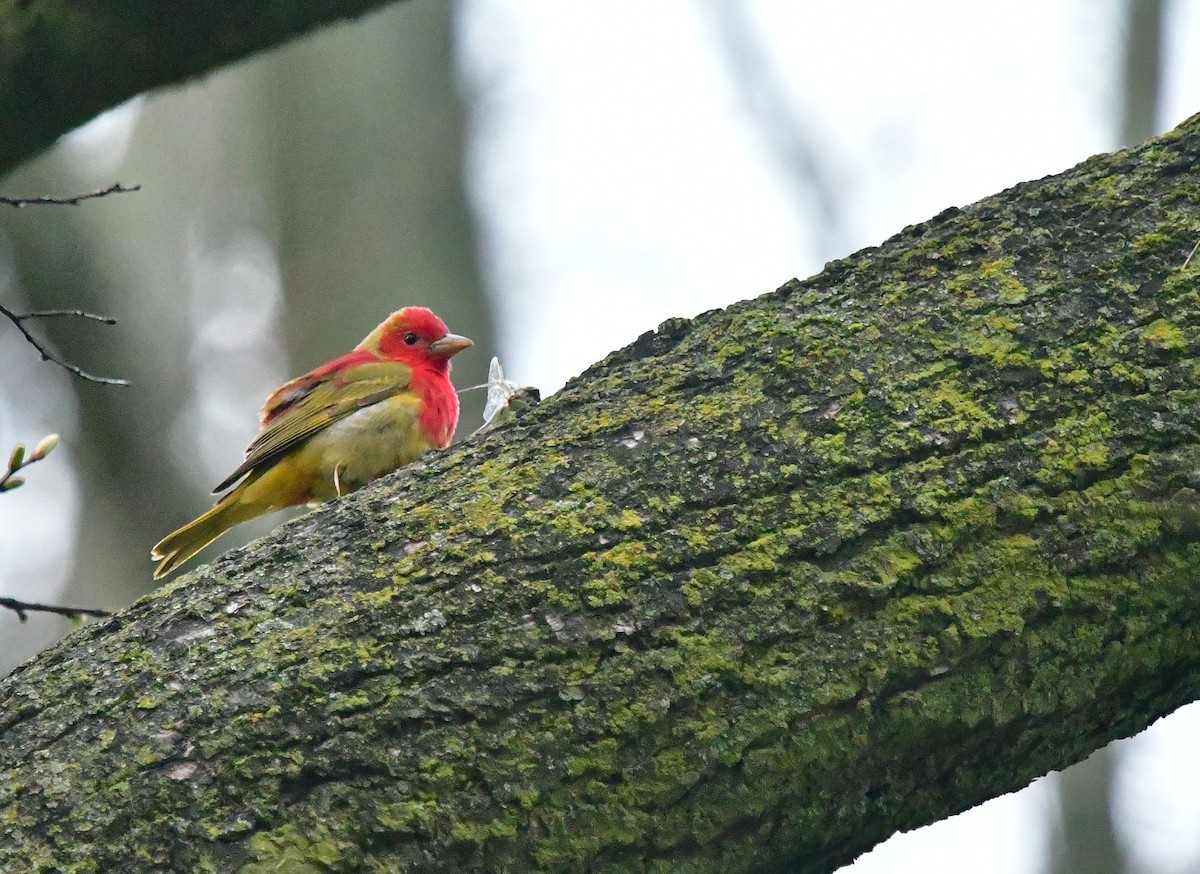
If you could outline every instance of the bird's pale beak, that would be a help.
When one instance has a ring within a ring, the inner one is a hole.
[[[467,348],[473,345],[473,341],[466,337],[454,334],[448,334],[429,344],[429,351],[434,355],[444,359],[448,359]]]

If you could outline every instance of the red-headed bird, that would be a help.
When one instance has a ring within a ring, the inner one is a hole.
[[[260,412],[260,433],[247,449],[244,462],[214,490],[214,495],[238,484],[207,512],[155,544],[150,555],[159,562],[153,577],[161,579],[233,526],[263,514],[348,493],[412,461],[429,448],[449,446],[458,420],[459,402],[449,377],[450,357],[472,345],[472,340],[450,333],[444,323],[430,309],[409,306],[390,315],[351,352],[277,388]]]

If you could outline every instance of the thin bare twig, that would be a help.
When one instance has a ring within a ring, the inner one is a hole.
[[[78,205],[83,201],[105,197],[111,195],[135,192],[140,190],[140,185],[125,186],[119,183],[115,183],[105,188],[78,195],[66,197],[43,196],[27,197],[12,197],[0,195],[0,205],[7,205],[17,208],[21,208],[32,205],[66,205],[73,206]]]
[[[117,324],[117,320],[112,317],[92,313],[78,309],[55,309],[32,311],[27,313],[19,314],[18,318],[23,319],[62,317],[77,317],[112,325]]]
[[[27,602],[7,597],[0,597],[0,608],[6,608],[15,612],[21,622],[26,622],[29,612],[44,612],[59,615],[69,619],[77,619],[83,616],[88,616],[101,618],[111,616],[113,612],[100,609],[58,605],[49,605],[31,602]]]
[[[110,317],[97,315],[79,310],[56,310],[36,311],[28,313],[16,313],[0,304],[0,314],[7,318],[15,325],[25,338],[39,353],[42,359],[52,362],[85,380],[106,385],[129,385],[129,380],[99,376],[87,372],[50,351],[48,347],[36,339],[24,325],[25,320],[61,316],[75,316],[108,324],[116,324],[116,320]]]

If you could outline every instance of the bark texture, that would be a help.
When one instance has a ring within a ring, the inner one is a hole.
[[[353,17],[383,5],[387,0],[192,0],[165,3],[147,0],[27,0],[0,4],[0,131],[0,175],[10,170],[65,133],[112,106],[151,88],[179,83],[289,39],[321,25]]]
[[[0,684],[0,868],[25,870],[354,871],[830,871],[894,832],[945,817],[1065,765],[1194,699],[1200,686],[1198,364],[1200,263],[1183,264],[1200,235],[1200,116],[1165,137],[940,216],[766,296],[689,320],[672,320],[597,365],[517,422],[335,502],[155,593],[112,620],[86,627]]]

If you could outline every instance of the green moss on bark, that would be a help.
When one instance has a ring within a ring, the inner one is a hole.
[[[47,871],[134,867],[224,871],[829,871],[888,835],[956,812],[1070,762],[1194,698],[1200,683],[1197,619],[1199,272],[1180,268],[1200,232],[1200,120],[1166,137],[943,215],[767,296],[690,320],[674,320],[612,355],[513,425],[328,505],[69,639],[18,671],[0,687],[0,864]]]

